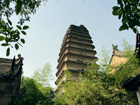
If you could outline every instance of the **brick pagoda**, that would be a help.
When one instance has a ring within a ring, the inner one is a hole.
[[[91,36],[89,34],[88,30],[82,25],[78,26],[72,25],[71,24],[67,31],[64,37],[63,42],[61,46],[60,52],[59,55],[58,63],[57,68],[58,70],[56,74],[57,77],[56,84],[58,87],[66,78],[66,76],[64,74],[64,70],[68,69],[71,73],[72,74],[72,78],[70,79],[77,79],[78,75],[79,77],[79,72],[84,73],[87,68],[87,60],[90,64],[96,57],[95,58],[96,51],[93,49],[95,48],[93,44],[92,46],[93,41],[92,43]]]

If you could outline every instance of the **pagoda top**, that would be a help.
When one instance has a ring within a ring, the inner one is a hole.
[[[84,25],[77,26],[72,24],[71,24],[68,29],[64,37],[63,42],[61,46],[61,49],[66,41],[67,36],[68,38],[68,34],[74,34],[78,36],[83,36],[83,38],[82,39],[88,40],[84,38],[87,37],[90,39],[91,39],[90,35],[89,34],[89,30],[88,32],[87,27],[86,29]]]
[[[71,24],[69,28],[67,29],[76,30],[80,30],[82,32],[83,31],[84,32],[88,32],[87,28],[83,25],[78,26]]]

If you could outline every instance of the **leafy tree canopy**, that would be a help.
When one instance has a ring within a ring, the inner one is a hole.
[[[122,23],[122,24],[119,29],[120,31],[128,29],[126,30],[130,29],[129,28],[133,30],[135,33],[136,31],[136,27],[138,26],[139,28],[140,24],[140,18],[139,20],[140,16],[140,1],[138,0],[117,0],[118,6],[114,6],[113,9],[112,14],[119,17],[117,18],[120,19],[121,19]]]
[[[45,1],[47,0],[1,0],[0,3],[0,36],[1,46],[3,46],[7,47],[6,55],[8,56],[10,53],[10,48],[15,48],[17,51],[19,48],[19,46],[23,46],[21,45],[25,43],[25,41],[22,37],[21,39],[21,34],[24,35],[26,35],[26,30],[30,27],[26,25],[23,25],[25,21],[30,21],[30,14],[35,14],[37,9],[41,4],[41,2]],[[15,27],[10,19],[12,15],[14,15],[15,14],[19,16],[20,16],[18,23],[17,23],[16,27]]]
[[[35,70],[33,75],[32,78],[39,83],[43,85],[42,86],[46,87],[47,86],[48,86],[50,81],[48,81],[54,77],[50,77],[51,75],[51,70],[52,72],[51,67],[52,66],[48,63],[45,63],[47,64],[43,65],[43,68],[39,68]]]
[[[138,69],[139,65],[138,64],[138,60],[135,58],[128,60],[128,64],[122,64],[116,68],[115,67],[116,71],[114,74],[108,73],[104,71],[99,71],[96,69],[89,69],[88,72],[86,72],[85,78],[81,81],[65,81],[65,83],[63,84],[61,89],[63,89],[66,91],[62,94],[58,94],[58,96],[54,99],[56,105],[109,105],[132,105],[136,105],[138,104],[137,99],[135,92],[129,92],[123,89],[120,84],[122,80],[123,80],[139,72]],[[119,71],[118,69],[119,67]]]
[[[51,71],[51,65],[48,63],[46,63],[43,67],[42,69],[36,69],[33,76],[31,77],[33,78],[26,77],[22,77],[21,80],[20,90],[19,94],[19,98],[13,97],[12,100],[11,105],[51,105],[55,102],[53,102],[53,97],[54,99],[55,95],[52,87],[48,86],[48,81]]]
[[[20,90],[19,97],[18,99],[14,98],[12,100],[11,105],[51,105],[53,104],[53,100],[52,100],[54,97],[55,96],[52,88],[50,87],[42,87],[42,85],[41,84],[37,82],[33,79],[26,77],[22,77],[21,81],[21,85]]]
[[[129,53],[131,51],[132,47],[124,40],[123,43],[124,49],[126,52],[127,56],[125,56],[128,61],[119,65],[111,67],[106,67],[104,71],[99,70],[98,66],[95,62],[91,65],[89,65],[87,66],[87,70],[82,81],[80,78],[75,81],[70,81],[66,80],[61,86],[59,90],[64,90],[64,93],[62,94],[58,94],[58,96],[54,99],[56,105],[109,105],[133,105],[138,105],[137,97],[135,92],[129,92],[122,88],[121,83],[123,80],[135,74],[139,73],[139,59],[135,58],[135,55],[133,51],[133,53]],[[114,74],[110,72],[111,70],[115,70]],[[104,57],[104,60],[106,60],[106,57]],[[65,75],[67,76],[70,72]]]
[[[105,47],[106,46],[102,46],[101,53],[99,54],[99,58],[98,63],[99,61],[100,70],[105,71],[110,59],[110,54],[109,56],[110,51],[107,51]]]

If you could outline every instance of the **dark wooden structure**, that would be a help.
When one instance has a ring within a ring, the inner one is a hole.
[[[22,64],[23,59],[20,54],[18,56],[20,57],[17,59],[15,59],[15,57],[12,59],[0,58],[0,105],[8,105],[11,101],[12,97],[18,97],[18,95],[20,88],[20,82],[21,78],[22,68],[23,62]]]

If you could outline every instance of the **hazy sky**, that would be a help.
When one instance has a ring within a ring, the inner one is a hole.
[[[26,42],[18,51],[12,50],[11,49],[11,54],[8,58],[13,58],[13,56],[18,54],[20,53],[24,58],[24,64],[23,66],[24,76],[30,76],[32,75],[34,70],[38,68],[41,68],[45,63],[49,62],[52,66],[53,75],[55,76],[57,70],[56,69],[58,56],[62,42],[64,36],[68,28],[71,24],[78,25],[78,26],[82,24],[87,28],[91,36],[95,46],[95,49],[99,54],[103,44],[107,48],[105,49],[112,51],[112,44],[117,44],[119,49],[122,50],[121,43],[122,45],[122,39],[126,39],[131,45],[135,45],[135,36],[136,36],[131,30],[127,31],[122,31],[121,33],[118,29],[121,24],[120,20],[116,17],[112,15],[112,7],[116,5],[117,5],[117,0],[50,0],[45,4],[47,5],[42,4],[40,8],[38,10],[36,14],[31,16],[31,21],[26,23],[30,26],[30,27],[28,31],[27,32],[27,36],[22,36],[25,38]],[[0,52],[0,57],[7,57],[5,56],[5,52],[6,48],[0,47],[1,51]],[[17,18],[13,16],[13,22],[16,22]]]

